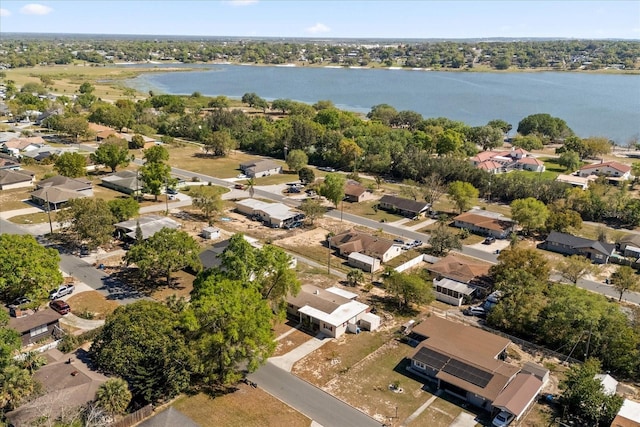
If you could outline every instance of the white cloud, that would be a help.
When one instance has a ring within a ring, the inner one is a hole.
[[[53,8],[40,4],[27,4],[20,9],[21,14],[34,15],[46,15],[53,11]]]
[[[0,8],[0,17],[7,17],[11,15],[11,13],[8,9]]]
[[[316,24],[312,26],[307,28],[306,31],[307,32],[311,34],[315,34],[324,33],[330,32],[331,30],[329,27],[324,24],[320,23],[316,23]]]
[[[258,3],[258,0],[229,0],[228,3],[233,6],[247,6],[249,5]]]

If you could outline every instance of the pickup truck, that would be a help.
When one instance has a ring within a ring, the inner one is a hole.
[[[73,293],[76,287],[72,284],[64,284],[66,285],[62,285],[56,289],[51,291],[49,297],[50,300],[54,300]]]

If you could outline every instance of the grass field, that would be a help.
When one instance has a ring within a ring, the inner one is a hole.
[[[398,215],[379,209],[375,210],[373,207],[378,204],[378,200],[373,200],[369,201],[365,201],[357,203],[342,202],[338,207],[339,210],[344,208],[344,212],[364,217],[368,219],[387,222],[393,222],[405,218],[402,216]]]
[[[67,300],[72,309],[77,316],[83,313],[92,313],[95,319],[105,319],[107,315],[114,311],[119,306],[118,302],[111,300],[107,300],[103,295],[96,291],[88,291],[73,295]]]
[[[220,178],[233,178],[240,174],[239,165],[241,163],[261,158],[261,157],[237,151],[233,151],[226,157],[215,157],[205,156],[198,145],[193,144],[167,145],[169,153],[169,163],[171,166]]]

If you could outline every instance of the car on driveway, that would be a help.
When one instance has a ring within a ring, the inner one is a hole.
[[[236,189],[244,190],[245,188],[246,187],[242,184],[235,184],[234,187]]]
[[[476,307],[470,307],[464,310],[463,309],[463,314],[469,316],[486,317],[486,311],[483,307],[479,306],[474,306]]]
[[[515,416],[512,414],[506,411],[502,411],[493,419],[492,424],[492,426],[497,427],[505,427],[509,426],[512,421],[514,420]]]
[[[483,242],[483,244],[488,245],[492,244],[496,240],[495,237],[489,236]]]
[[[52,300],[49,305],[52,309],[59,313],[63,315],[70,313],[71,311],[69,304],[61,300]]]
[[[8,305],[9,308],[17,308],[21,306],[25,305],[31,302],[32,301],[28,298],[23,296],[23,297],[16,298],[16,299],[9,304]]]
[[[67,285],[63,285],[54,290],[51,291],[49,297],[50,300],[53,300],[62,298],[62,297],[73,293],[75,289],[75,286],[71,284]]]

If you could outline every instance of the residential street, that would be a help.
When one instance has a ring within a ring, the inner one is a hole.
[[[263,366],[255,373],[248,375],[248,378],[269,393],[325,427],[339,426],[344,427],[352,427],[381,426],[382,424],[320,389],[277,367],[270,362]]]

